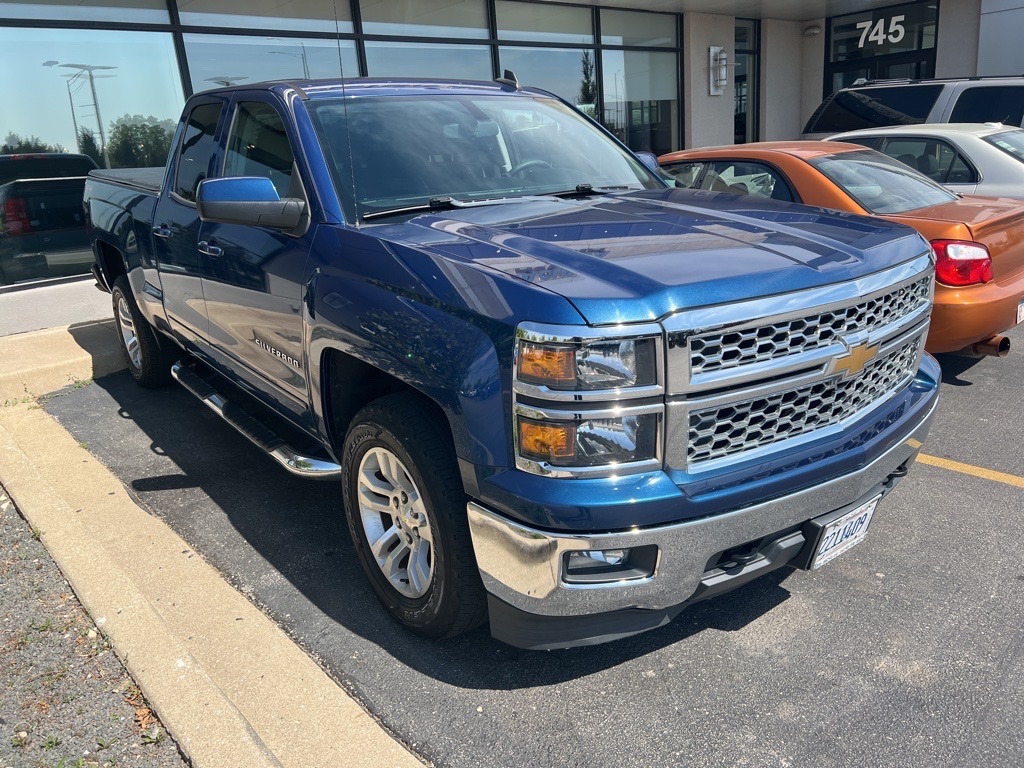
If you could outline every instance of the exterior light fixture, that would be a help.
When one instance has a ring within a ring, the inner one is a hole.
[[[728,69],[730,65],[727,52],[722,46],[710,46],[709,51],[709,94],[713,96],[722,95],[729,79]]]
[[[804,28],[802,32],[803,36],[810,38],[816,36],[820,34],[822,30],[821,26],[817,24],[813,24]]]

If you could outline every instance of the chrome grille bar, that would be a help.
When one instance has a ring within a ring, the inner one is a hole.
[[[771,360],[815,349],[829,344],[849,334],[862,331],[870,332],[899,321],[930,302],[931,278],[927,276],[890,292],[853,305],[807,315],[803,317],[724,332],[709,333],[689,338],[690,365],[693,375]]]

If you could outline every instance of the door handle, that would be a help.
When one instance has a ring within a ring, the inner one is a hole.
[[[210,242],[203,240],[205,241],[199,241],[198,246],[199,252],[213,258],[219,258],[223,253],[223,249],[218,246],[210,244]]]
[[[153,234],[157,236],[165,239],[170,237],[172,233],[170,228],[162,224],[158,226],[154,226],[152,230]]]

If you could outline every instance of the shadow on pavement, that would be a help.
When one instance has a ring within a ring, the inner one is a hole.
[[[653,652],[705,630],[736,631],[785,601],[790,594],[781,586],[790,570],[776,571],[721,598],[694,605],[666,627],[615,643],[548,653],[523,651],[493,640],[486,626],[445,642],[420,639],[395,623],[377,602],[359,566],[344,521],[339,484],[302,480],[286,473],[190,395],[176,385],[156,393],[140,389],[126,373],[97,380],[96,387],[67,392],[45,404],[48,410],[120,478],[140,504],[164,520],[234,584],[255,600],[338,679],[344,679],[354,640],[345,637],[345,629],[375,644],[399,662],[442,682],[465,688],[510,690],[551,684],[581,677]],[[277,572],[313,605],[309,606],[266,585]],[[109,427],[111,408],[109,396],[123,422]],[[230,529],[238,532],[255,552],[244,551]]]
[[[981,362],[983,358],[978,358],[948,354],[939,354],[935,356],[940,365],[942,373],[942,383],[958,387],[972,387],[974,382],[960,377]]]

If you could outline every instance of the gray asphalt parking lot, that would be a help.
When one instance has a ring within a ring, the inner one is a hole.
[[[180,387],[154,393],[141,390],[122,372],[49,398],[44,407],[121,480],[145,508],[161,518],[281,626],[412,749],[440,766],[1020,766],[1024,761],[1024,578],[1015,550],[1024,533],[1024,427],[1018,413],[1024,358],[1019,350],[1003,360],[945,358],[942,399],[924,459],[884,502],[864,543],[817,573],[776,574],[686,611],[669,627],[608,645],[547,653],[520,651],[491,640],[485,629],[442,643],[419,640],[391,622],[363,579],[345,530],[338,486],[290,478]],[[1024,331],[1016,330],[1012,340],[1024,349]]]

